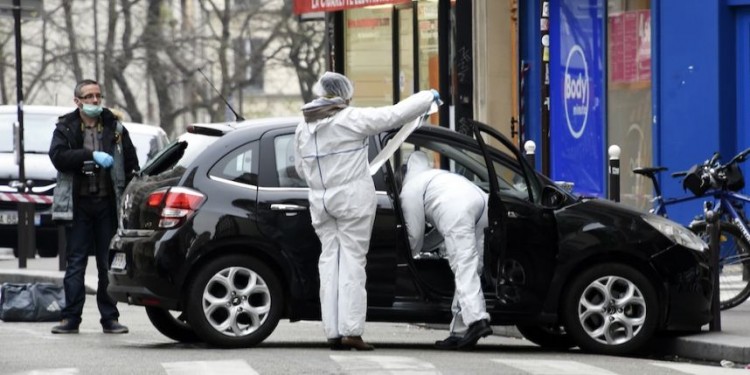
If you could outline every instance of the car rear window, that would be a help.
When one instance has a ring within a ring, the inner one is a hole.
[[[185,133],[153,157],[142,170],[142,173],[146,175],[155,175],[165,171],[177,168],[185,169],[211,144],[220,138],[213,136]]]
[[[24,112],[24,151],[28,153],[48,153],[53,133],[59,114],[41,114]],[[0,152],[10,152],[14,150],[13,124],[17,121],[17,113],[4,113],[0,115]]]

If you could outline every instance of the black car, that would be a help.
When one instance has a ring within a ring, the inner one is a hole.
[[[658,330],[698,330],[710,320],[710,301],[713,293],[706,244],[679,224],[605,200],[580,198],[564,192],[548,179],[534,171],[510,141],[486,125],[474,123],[474,138],[431,125],[418,128],[373,177],[378,194],[378,206],[367,263],[368,321],[447,323],[451,318],[450,306],[454,288],[453,275],[437,241],[428,251],[413,257],[409,248],[399,201],[403,162],[412,150],[428,151],[437,166],[465,176],[490,193],[489,226],[485,242],[483,286],[492,325],[516,325],[526,338],[544,347],[567,348],[576,346],[597,353],[622,354],[640,349]],[[305,182],[294,172],[293,135],[298,119],[269,119],[222,125],[195,125],[153,159],[129,185],[124,195],[119,229],[111,244],[110,293],[116,300],[143,306],[157,330],[177,341],[203,341],[218,347],[251,347],[263,341],[281,320],[320,320],[317,263],[321,246],[311,225]],[[371,159],[396,132],[390,132],[370,139]]]

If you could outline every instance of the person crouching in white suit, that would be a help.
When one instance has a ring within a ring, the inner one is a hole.
[[[472,349],[479,339],[492,333],[480,280],[484,239],[484,229],[488,226],[487,211],[488,195],[477,186],[462,176],[443,170],[431,168],[427,155],[421,151],[415,151],[409,157],[400,199],[413,255],[419,254],[423,246],[425,221],[433,226],[444,238],[447,258],[455,278],[455,291],[452,306],[453,317],[450,327],[450,337],[436,342],[435,346],[440,349]]]
[[[353,85],[346,76],[328,71],[318,80],[313,89],[318,98],[302,107],[304,120],[297,125],[295,136],[295,168],[308,184],[310,209],[312,224],[321,242],[322,251],[319,261],[321,313],[324,331],[332,350],[373,350],[372,346],[362,341],[367,308],[365,264],[377,205],[374,184],[369,172],[368,157],[368,140],[370,136],[401,126],[426,113],[433,102],[440,100],[436,90],[428,90],[419,92],[394,105],[374,108],[357,108],[349,106],[353,93]]]

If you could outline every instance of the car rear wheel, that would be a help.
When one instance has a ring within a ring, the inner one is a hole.
[[[232,255],[212,261],[198,271],[189,289],[187,310],[191,325],[200,338],[210,345],[229,348],[250,347],[257,345],[272,333],[279,321],[283,310],[284,298],[282,287],[278,277],[262,262],[252,257],[236,255]]]
[[[145,307],[147,316],[156,329],[161,333],[169,338],[179,342],[197,342],[201,341],[194,331],[190,326],[185,318],[184,313],[181,313],[176,316],[169,310],[157,307],[149,306]]]
[[[576,344],[569,334],[565,331],[564,327],[557,325],[517,325],[516,327],[523,336],[528,340],[536,344],[545,349],[566,350],[576,346]]]
[[[623,264],[608,263],[595,266],[583,272],[573,280],[563,300],[562,315],[568,332],[581,349],[602,354],[619,355],[630,353],[642,347],[653,335],[656,329],[659,314],[656,292],[650,282],[642,273],[631,267]]]

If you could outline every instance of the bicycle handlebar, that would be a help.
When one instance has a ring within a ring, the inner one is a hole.
[[[688,171],[678,171],[680,172],[675,172],[670,175],[674,178],[687,176],[686,175],[688,174]]]
[[[748,148],[738,154],[731,159],[727,164],[728,165],[735,163],[744,162],[747,158],[748,154],[750,154],[750,148]]]

